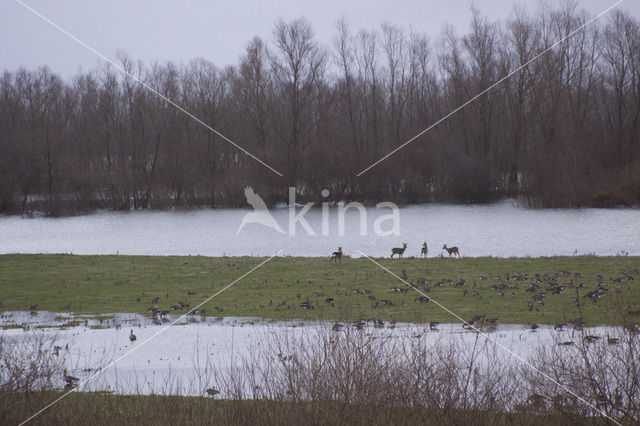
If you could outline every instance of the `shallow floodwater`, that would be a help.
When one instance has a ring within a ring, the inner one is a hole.
[[[517,207],[511,200],[495,204],[466,206],[433,204],[402,207],[399,213],[399,235],[375,236],[374,223],[376,219],[389,214],[389,209],[368,208],[366,220],[362,221],[359,213],[353,209],[348,210],[345,219],[345,235],[340,237],[337,208],[330,209],[327,231],[323,236],[323,214],[321,209],[310,210],[304,217],[315,236],[310,235],[299,223],[294,230],[289,228],[289,209],[281,208],[272,210],[273,216],[285,233],[251,222],[237,235],[243,216],[252,210],[240,209],[206,209],[183,211],[97,212],[89,215],[63,218],[43,218],[0,217],[0,253],[43,253],[222,256],[227,255],[249,255],[270,256],[281,250],[282,255],[307,256],[326,256],[341,245],[346,255],[360,257],[358,250],[372,256],[388,256],[391,248],[407,241],[408,247],[405,256],[418,256],[423,240],[429,243],[429,257],[441,256],[443,244],[460,247],[461,256],[545,256],[578,254],[617,255],[623,254],[640,255],[640,209],[528,209]],[[391,221],[381,223],[383,230],[390,230]]]
[[[0,317],[0,327],[22,326],[22,328],[8,328],[2,332],[5,340],[18,345],[30,336],[30,329],[47,325],[37,331],[56,338],[61,348],[59,354],[72,375],[84,380],[95,374],[97,368],[108,366],[103,373],[87,382],[83,390],[102,390],[120,393],[177,393],[185,395],[202,395],[206,389],[213,386],[214,378],[223,379],[246,359],[251,359],[257,348],[276,336],[311,336],[312,341],[323,332],[327,332],[332,323],[301,321],[277,322],[246,318],[233,318],[195,317],[190,321],[185,320],[173,326],[152,324],[149,318],[135,314],[108,314],[95,319],[89,317],[43,312],[34,315],[27,312],[5,312]],[[411,324],[397,323],[391,330],[388,323],[380,329],[367,324],[361,332],[380,339],[423,340],[428,345],[434,345],[444,340],[457,342],[464,351],[471,352],[476,344],[487,345],[489,354],[493,351],[508,362],[519,362],[508,354],[508,350],[526,360],[543,345],[555,344],[555,339],[578,341],[583,334],[572,330],[558,332],[545,325],[534,331],[523,325],[501,325],[485,331],[489,339],[472,331],[464,330],[460,324],[441,324],[435,332],[426,324]],[[615,333],[615,327],[595,327],[585,330],[586,334],[604,336]],[[71,320],[80,321],[81,326],[63,327]],[[132,329],[138,339],[132,343],[128,337]],[[257,367],[265,359],[256,359]],[[353,326],[344,323],[345,329]]]

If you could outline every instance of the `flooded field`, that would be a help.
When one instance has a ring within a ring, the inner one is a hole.
[[[376,325],[375,321],[365,321],[360,328],[348,323],[337,326],[329,322],[275,322],[249,318],[188,317],[170,326],[176,317],[168,318],[165,324],[156,325],[149,318],[134,314],[111,314],[95,317],[50,313],[4,312],[0,320],[0,326],[4,327],[3,338],[12,344],[20,345],[35,333],[42,333],[56,340],[54,351],[62,358],[68,371],[82,381],[89,379],[82,389],[111,391],[121,393],[201,395],[215,384],[230,382],[234,372],[250,365],[254,368],[265,368],[276,359],[276,363],[296,356],[296,345],[301,339],[309,344],[320,343],[324,337],[351,334],[364,342],[378,339],[386,346],[413,350],[415,341],[425,348],[454,344],[463,353],[473,357],[480,365],[499,360],[501,366],[514,366],[521,362],[511,354],[528,359],[544,346],[553,346],[561,342],[579,342],[586,336],[595,336],[604,340],[617,332],[616,327],[602,327],[586,328],[580,331],[568,328],[559,332],[548,326],[541,326],[533,331],[529,325],[500,325],[482,330],[486,335],[462,328],[461,324],[440,324],[434,327],[429,324],[384,323]],[[249,394],[257,384],[242,383],[245,394]],[[132,343],[129,338],[132,331],[137,339]],[[106,367],[102,373],[92,378],[102,367]]]

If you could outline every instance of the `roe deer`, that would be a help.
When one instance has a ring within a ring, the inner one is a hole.
[[[341,260],[343,252],[342,251],[342,247],[340,247],[339,246],[338,251],[332,253],[330,260],[330,261],[335,260],[337,263],[337,260]]]
[[[403,243],[403,247],[401,248],[392,248],[392,251],[391,258],[396,254],[400,257],[402,257],[404,252],[405,251],[407,247],[407,243]]]
[[[426,241],[425,241],[421,249],[421,254],[423,257],[427,257],[428,251],[428,249]]]
[[[446,244],[444,244],[443,249],[447,251],[449,255],[449,257],[453,254],[458,256],[458,257],[460,256],[458,247],[454,247],[448,248]]]

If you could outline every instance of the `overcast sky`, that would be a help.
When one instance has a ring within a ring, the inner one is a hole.
[[[27,4],[104,55],[115,60],[117,50],[122,49],[135,59],[149,64],[154,61],[167,61],[186,62],[201,56],[220,66],[235,64],[250,39],[256,34],[270,41],[273,23],[280,17],[287,21],[303,16],[312,23],[317,39],[328,46],[335,34],[335,21],[343,15],[354,29],[373,28],[386,21],[429,34],[435,38],[439,35],[445,22],[454,25],[460,33],[465,32],[471,17],[470,7],[473,3],[482,13],[493,19],[503,19],[512,13],[514,5],[524,5],[533,12],[539,3],[529,0],[413,0],[401,1],[347,0],[306,1],[294,0],[265,1],[255,0],[216,1],[114,0],[105,1],[69,0],[22,0]],[[0,70],[14,71],[21,66],[31,69],[47,64],[53,71],[68,77],[78,72],[92,70],[99,64],[96,56],[30,12],[14,0],[0,0]],[[594,15],[610,6],[616,0],[580,0],[579,5]],[[635,18],[640,18],[640,0],[626,0],[619,7],[628,10]]]

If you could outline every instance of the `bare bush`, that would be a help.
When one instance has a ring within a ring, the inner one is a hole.
[[[635,329],[621,328],[611,328],[611,333],[606,336],[593,336],[584,331],[576,333],[575,345],[561,344],[570,341],[566,335],[559,335],[555,345],[546,346],[540,349],[532,361],[538,370],[554,379],[552,382],[532,369],[525,370],[524,375],[536,401],[528,401],[540,412],[551,412],[573,417],[585,417],[598,416],[602,413],[611,418],[623,421],[636,421],[640,419],[640,337]]]
[[[73,393],[37,417],[35,421],[44,424],[94,423],[103,424],[217,423],[222,424],[467,424],[602,424],[606,416],[623,423],[631,424],[640,420],[639,392],[640,342],[634,323],[626,328],[611,328],[609,334],[596,339],[587,330],[556,333],[556,341],[541,348],[531,359],[532,364],[523,364],[481,334],[466,334],[466,342],[449,334],[434,340],[420,338],[427,332],[424,325],[415,325],[402,330],[379,327],[346,325],[342,328],[325,324],[317,327],[277,328],[255,338],[245,356],[233,353],[219,360],[209,356],[192,360],[200,376],[193,383],[184,383],[179,375],[169,373],[163,379],[163,395],[150,394],[143,382],[132,395],[104,395],[87,392]],[[35,333],[14,352],[2,341],[1,399],[0,420],[3,424],[19,422],[60,396],[55,379],[62,366],[50,354],[51,339]],[[206,388],[219,390],[219,396],[207,397]],[[185,389],[198,397],[184,397]],[[572,345],[559,345],[569,339],[576,342]]]

